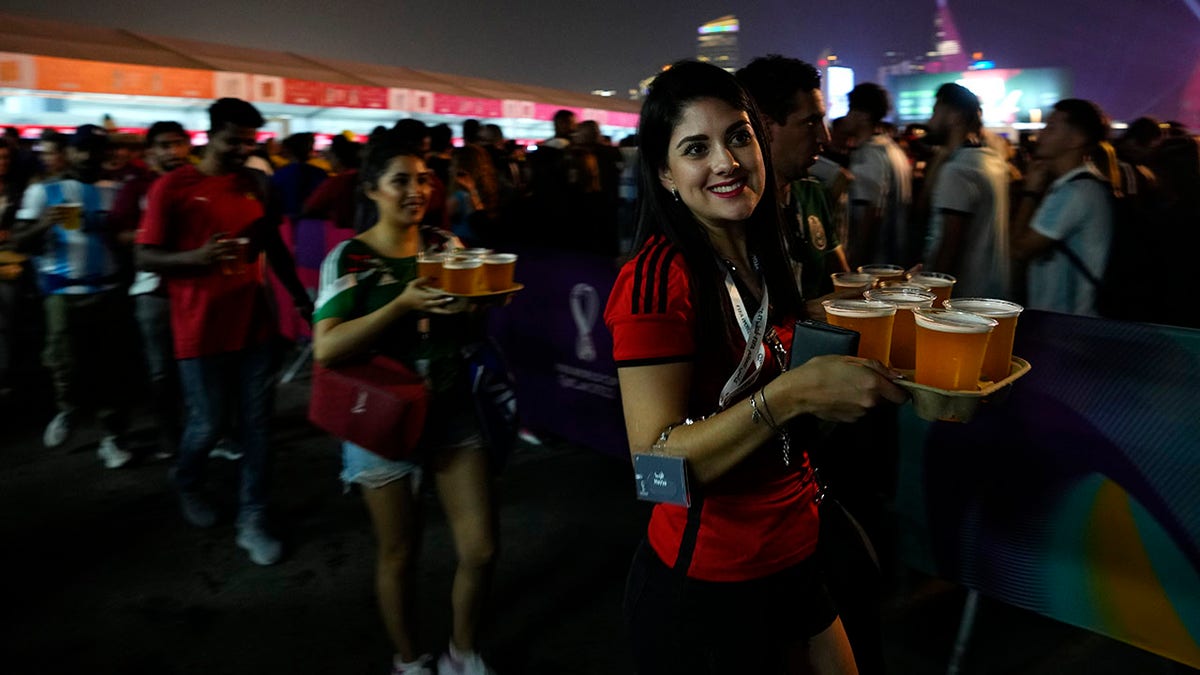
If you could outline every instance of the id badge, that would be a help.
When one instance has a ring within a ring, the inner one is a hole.
[[[637,496],[639,500],[690,507],[691,503],[688,482],[686,460],[681,457],[647,454],[635,454],[633,458]]]

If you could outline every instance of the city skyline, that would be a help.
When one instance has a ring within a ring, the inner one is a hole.
[[[351,0],[341,6],[337,17],[328,17],[328,5],[314,0],[292,0],[285,14],[264,6],[235,5],[218,0],[202,5],[164,0],[125,0],[116,12],[114,4],[80,0],[59,0],[51,6],[41,0],[6,0],[0,11],[245,46],[250,46],[590,92],[598,87],[623,92],[666,63],[696,56],[696,27],[736,9],[721,1],[666,2],[644,7],[629,0],[565,5],[533,0],[516,7],[500,7],[464,0],[447,0],[436,5],[386,3],[382,0]],[[1200,21],[1185,0],[1160,0],[1136,4],[1111,1],[1064,0],[1053,4],[1012,0],[1002,4],[983,5],[951,2],[965,53],[980,51],[1004,68],[1063,66],[1074,70],[1075,94],[1095,100],[1118,119],[1149,113],[1171,118],[1179,108],[1179,98],[1200,57]],[[829,48],[856,70],[860,81],[873,80],[889,49],[916,55],[929,49],[937,0],[881,5],[863,0],[848,0],[836,10],[820,14],[777,0],[767,0],[737,10],[741,62],[772,52],[813,61]],[[238,21],[228,21],[232,7],[237,7]]]

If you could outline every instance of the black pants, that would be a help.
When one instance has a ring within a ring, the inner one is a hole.
[[[645,541],[634,556],[625,594],[625,610],[637,672],[641,675],[752,673],[784,673],[785,648],[802,642],[828,628],[837,617],[823,585],[816,564],[811,559],[765,578],[739,582],[712,582],[689,579],[667,567]]]

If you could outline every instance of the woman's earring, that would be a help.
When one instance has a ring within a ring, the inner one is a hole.
[[[673,187],[671,190],[673,197],[676,202],[680,202],[681,200],[680,195],[677,189]]]

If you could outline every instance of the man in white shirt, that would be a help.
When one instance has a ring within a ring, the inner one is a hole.
[[[1006,299],[1012,294],[1009,252],[1009,193],[1010,173],[1005,159],[985,144],[982,134],[982,116],[978,97],[960,84],[948,83],[938,89],[933,115],[930,121],[930,141],[943,147],[943,156],[933,171],[930,221],[924,249],[924,263],[927,270],[951,274],[957,278],[955,295],[961,297],[988,297]]]
[[[913,242],[909,241],[908,213],[912,198],[912,172],[906,155],[885,131],[882,123],[891,106],[887,91],[875,83],[862,83],[849,92],[849,112],[846,117],[849,132],[855,141],[849,168],[854,177],[850,190],[851,212],[851,256],[856,264],[899,264],[907,267],[915,263]]]
[[[1044,130],[1039,134],[1035,162],[1028,172],[1020,206],[1013,225],[1012,255],[1019,260],[1028,260],[1028,297],[1026,303],[1029,308],[1097,317],[1096,302],[1098,286],[1104,274],[1113,232],[1113,205],[1111,188],[1087,158],[1108,133],[1108,120],[1096,104],[1080,99],[1066,99],[1056,104]]]

